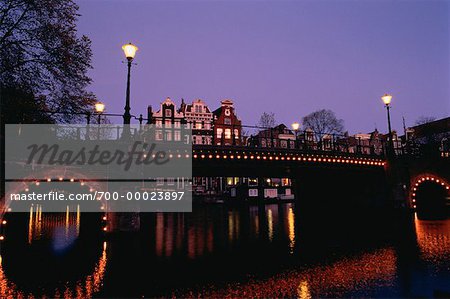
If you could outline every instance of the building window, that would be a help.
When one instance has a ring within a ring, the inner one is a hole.
[[[227,185],[237,185],[239,182],[239,177],[227,177]]]
[[[281,140],[280,143],[282,148],[287,148],[287,141],[285,140]]]
[[[231,119],[229,118],[225,118],[224,120],[224,124],[229,125],[231,125]]]
[[[175,129],[176,128],[180,128],[180,121],[175,121],[174,124]]]
[[[235,139],[239,139],[239,130],[238,129],[234,129],[234,137]]]
[[[162,127],[162,120],[156,120],[156,127],[160,127],[158,128]]]
[[[291,186],[291,182],[289,178],[282,178],[281,183],[282,186]]]
[[[165,127],[167,128],[171,128],[172,126],[171,120],[165,120]]]
[[[175,131],[174,134],[174,139],[175,141],[179,141],[181,140],[181,136],[180,131]]]
[[[163,140],[163,135],[161,130],[156,130],[155,137],[155,139],[159,141],[162,140]]]
[[[202,123],[201,122],[197,122],[195,125],[195,128],[198,129],[202,129]]]
[[[227,128],[226,130],[225,128],[225,139],[231,139],[231,129]]]
[[[216,135],[217,138],[222,138],[223,129],[221,128],[217,128]]]
[[[172,110],[170,109],[165,109],[165,116],[168,117],[172,117]]]
[[[248,186],[258,186],[258,179],[256,178],[249,178],[248,181]]]
[[[248,192],[248,196],[251,197],[257,197],[258,195],[258,189],[249,189]]]
[[[167,180],[167,184],[168,186],[172,186],[175,185],[175,178],[173,177],[168,177]]]
[[[166,136],[165,140],[167,141],[171,141],[172,139],[172,133],[171,131],[167,131],[166,130],[165,135],[166,133],[165,138]]]
[[[163,186],[164,184],[164,177],[157,177],[156,180],[156,185],[159,186]]]

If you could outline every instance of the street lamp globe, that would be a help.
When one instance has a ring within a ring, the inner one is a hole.
[[[300,124],[297,122],[293,122],[295,123],[291,123],[293,124],[291,125],[293,130],[296,131],[298,131],[300,127]]]
[[[381,98],[385,105],[388,106],[390,105],[392,99],[392,95],[385,93],[387,94],[384,94]]]
[[[105,104],[101,102],[97,102],[95,105],[95,109],[97,113],[103,113],[105,108]]]
[[[138,47],[137,47],[131,43],[129,43],[124,45],[123,44],[122,48],[127,59],[130,61],[134,59],[136,52],[138,49]]]

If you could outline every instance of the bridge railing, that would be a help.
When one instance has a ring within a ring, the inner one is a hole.
[[[230,146],[243,146],[247,148],[286,150],[292,150],[306,152],[316,152],[339,153],[361,155],[386,156],[386,140],[379,138],[364,138],[329,132],[320,132],[309,129],[303,130],[292,130],[283,125],[268,127],[250,125],[219,123],[213,121],[209,124],[205,122],[190,122],[181,118],[178,129],[182,128],[192,130],[192,140],[179,140],[183,142],[192,142],[194,146],[198,144],[207,145]],[[145,124],[153,121],[146,118],[131,116],[140,123],[134,124],[128,128],[114,123],[113,121],[121,123],[122,114],[104,113],[97,114],[85,113],[87,125],[63,125],[60,134],[79,140],[120,140],[126,129],[132,137],[140,137],[145,133],[147,140],[155,137],[155,130],[149,130],[149,126],[155,128],[155,124]],[[166,130],[177,130],[177,127],[173,125],[164,127],[162,136],[166,139]],[[205,137],[196,140],[195,136]],[[61,113],[45,111],[52,114]],[[218,128],[222,128],[220,134]],[[110,120],[112,116],[114,121]]]
[[[386,156],[386,143],[379,139],[365,139],[347,135],[316,132],[308,130],[293,132],[285,127],[266,128],[257,126],[219,124],[220,128],[225,128],[219,135],[213,126],[207,129],[192,129],[193,124],[188,122],[177,125],[161,126],[153,124],[135,124],[128,126],[113,124],[66,124],[59,126],[53,126],[56,135],[63,139],[70,139],[84,141],[113,141],[122,140],[124,133],[128,133],[130,138],[145,138],[145,140],[161,140],[156,137],[158,130],[164,141],[177,141],[192,143],[194,147],[199,146],[220,147],[229,146],[249,149],[287,151],[311,153],[345,154],[371,156]],[[180,135],[192,134],[191,138],[182,138],[178,140],[174,140],[174,130],[184,133]],[[172,136],[170,140],[164,140],[168,135]],[[25,134],[19,127],[18,133]],[[196,136],[206,137],[197,140]],[[173,134],[164,134],[170,130]],[[200,140],[204,142],[195,142]]]

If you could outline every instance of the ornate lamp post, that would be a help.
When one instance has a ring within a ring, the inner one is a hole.
[[[123,123],[127,128],[124,127],[125,132],[129,133],[129,126],[131,118],[130,109],[130,75],[132,62],[138,49],[136,46],[131,43],[130,43],[123,45],[122,48],[127,59],[128,72],[127,73],[127,81],[126,100],[123,117]]]
[[[392,138],[392,134],[390,118],[390,104],[392,99],[392,95],[385,93],[381,98],[384,103],[387,110],[388,129],[389,131],[389,149],[392,154],[394,154],[394,146]]]
[[[101,102],[97,102],[95,105],[95,109],[98,116],[97,134],[97,139],[100,140],[100,130],[101,116],[104,111],[105,107],[105,105]]]
[[[301,125],[297,122],[293,122],[295,123],[291,123],[293,124],[291,125],[293,130],[294,130],[295,136],[295,141],[294,145],[297,144],[297,136],[300,126]]]

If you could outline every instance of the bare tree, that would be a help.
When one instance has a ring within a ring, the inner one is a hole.
[[[342,134],[344,130],[344,122],[342,119],[338,119],[333,111],[325,109],[323,109],[311,113],[303,118],[303,129],[310,129],[313,131],[317,141],[320,141],[324,135],[329,134]]]
[[[38,103],[33,106],[45,106],[48,110],[62,112],[65,114],[55,114],[53,118],[61,118],[66,121],[76,118],[89,109],[95,100],[94,96],[85,90],[91,81],[87,73],[91,66],[91,42],[87,36],[77,36],[76,23],[78,16],[78,7],[74,0],[1,0],[0,5],[0,86],[2,90],[2,96],[1,106],[2,110],[8,110],[8,105],[16,105],[18,100],[8,96],[10,95],[26,94],[35,99],[45,99],[45,103]],[[12,115],[4,115],[10,123],[21,122],[24,117],[16,118]]]
[[[264,128],[271,128],[275,127],[276,122],[275,118],[275,114],[272,112],[263,112],[262,115],[261,115],[258,123],[257,126]]]
[[[427,123],[432,122],[436,120],[436,117],[432,116],[421,116],[415,121],[415,125],[421,125]]]

